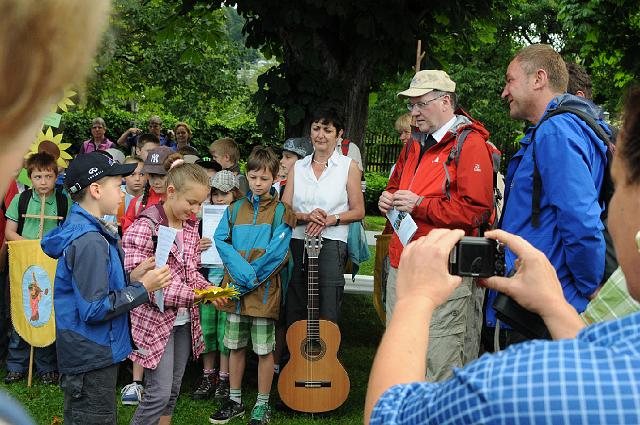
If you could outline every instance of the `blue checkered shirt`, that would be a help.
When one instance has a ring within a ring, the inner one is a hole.
[[[581,331],[576,339],[553,341],[536,340],[515,345],[497,354],[486,354],[466,367],[454,370],[453,378],[441,383],[415,383],[395,386],[386,391],[377,402],[371,417],[371,424],[598,424],[640,424],[640,312],[619,320],[595,324]]]

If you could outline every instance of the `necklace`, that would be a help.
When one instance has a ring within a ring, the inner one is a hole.
[[[313,158],[312,157],[312,161],[315,163],[322,165],[324,165],[325,168],[328,168],[328,161],[324,162],[322,162],[318,161]]]

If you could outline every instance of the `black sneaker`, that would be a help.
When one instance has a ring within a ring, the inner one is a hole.
[[[219,400],[228,398],[230,393],[230,385],[229,380],[224,380],[220,379],[217,386],[215,390],[214,399],[218,399]]]
[[[8,372],[6,376],[5,375],[4,383],[7,384],[11,384],[22,380],[25,378],[25,374],[21,372]]]
[[[196,400],[200,400],[209,399],[213,395],[216,389],[217,380],[215,374],[201,376],[201,381],[197,389],[192,393],[192,398]]]
[[[59,376],[58,372],[52,371],[54,372],[49,372],[42,375],[41,378],[43,384],[46,385],[58,385],[59,383]]]
[[[245,413],[245,409],[243,403],[238,403],[230,399],[225,400],[220,409],[212,414],[209,419],[209,422],[213,424],[226,424],[233,419],[239,417],[244,417]]]
[[[271,410],[268,404],[256,404],[252,410],[251,419],[248,425],[265,425],[270,422],[271,414]]]

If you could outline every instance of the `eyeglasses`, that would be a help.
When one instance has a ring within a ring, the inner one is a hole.
[[[428,104],[429,104],[434,101],[443,97],[447,95],[441,95],[437,97],[429,100],[425,102],[418,102],[414,104],[408,102],[406,106],[409,111],[413,111],[414,107],[416,107],[420,110],[424,110]]]

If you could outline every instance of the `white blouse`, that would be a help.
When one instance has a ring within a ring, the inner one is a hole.
[[[292,202],[294,212],[309,213],[317,208],[324,210],[328,216],[343,213],[349,210],[347,187],[349,169],[352,159],[334,151],[328,162],[328,166],[317,180],[312,168],[312,161],[313,155],[309,155],[295,163],[294,186],[294,192]],[[342,224],[338,226],[327,226],[322,233],[322,238],[347,242],[348,234],[348,225]],[[294,230],[292,237],[296,239],[304,239],[306,223],[298,225]]]

